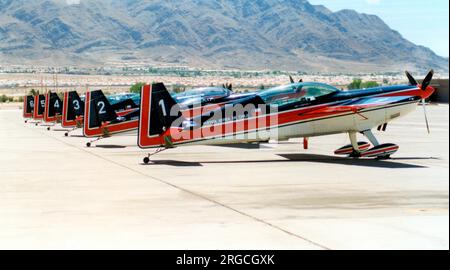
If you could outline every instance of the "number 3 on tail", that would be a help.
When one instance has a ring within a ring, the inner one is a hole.
[[[164,118],[165,117],[167,116],[167,113],[164,101],[165,100],[161,100],[160,99],[159,104],[161,107]]]
[[[76,110],[79,110],[80,108],[80,104],[78,100],[74,100],[73,102],[75,111]]]

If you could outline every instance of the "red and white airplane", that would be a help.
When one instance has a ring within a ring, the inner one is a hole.
[[[83,129],[85,137],[96,139],[87,143],[87,147],[90,147],[93,142],[115,135],[120,134],[124,135],[131,134],[137,134],[139,122],[139,106],[132,102],[140,103],[140,97],[138,96],[133,99],[122,101],[116,104],[112,104],[105,96],[100,89],[96,91],[88,91],[86,94],[84,116],[85,119]],[[232,84],[221,87],[208,87],[192,89],[178,94],[173,97],[180,105],[183,108],[182,113],[187,118],[191,118],[199,115],[201,111],[209,111],[244,98],[255,94],[250,93],[244,94],[232,94]],[[197,110],[199,106],[203,110]]]
[[[156,152],[145,157],[143,163],[149,163],[151,155],[176,146],[191,144],[231,144],[245,142],[262,142],[270,140],[287,140],[291,138],[306,138],[333,134],[348,133],[351,144],[336,150],[335,154],[358,158],[365,157],[384,159],[398,151],[399,146],[390,143],[382,144],[377,140],[372,132],[374,128],[385,129],[388,123],[413,111],[421,101],[425,108],[425,100],[432,95],[435,90],[430,85],[434,71],[430,71],[421,85],[406,71],[410,85],[385,86],[360,90],[342,91],[332,86],[319,83],[299,82],[266,90],[235,103],[231,103],[193,118],[184,118],[181,106],[173,99],[163,84],[146,85],[142,88],[139,121],[138,144],[142,149],[159,148]],[[372,144],[357,141],[357,133],[362,133]],[[425,117],[428,128],[428,123],[425,110]]]
[[[138,123],[134,116],[138,110],[138,105],[131,99],[126,99],[114,104],[111,104],[107,97],[103,93],[100,89],[95,91],[90,91],[86,92],[84,108],[83,135],[88,138],[96,138],[94,141],[87,142],[86,146],[90,147],[93,142],[106,138],[119,133],[124,134],[135,131],[137,129]]]

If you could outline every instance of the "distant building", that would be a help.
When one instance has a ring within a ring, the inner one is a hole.
[[[449,79],[433,79],[430,85],[434,88],[435,88],[436,92],[430,97],[430,101],[432,102],[445,103],[449,103]],[[423,80],[420,80],[417,82],[422,83]]]
[[[436,80],[432,80],[431,85],[433,87],[437,90],[436,91],[430,99],[433,102],[445,103],[449,103],[449,79],[434,79]]]

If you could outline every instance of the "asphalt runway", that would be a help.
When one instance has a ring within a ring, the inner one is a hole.
[[[374,132],[381,142],[397,143],[401,148],[392,160],[383,161],[350,159],[333,156],[333,151],[349,142],[346,134],[311,138],[309,150],[303,150],[301,140],[260,146],[247,145],[240,147],[188,146],[169,150],[154,157],[154,164],[146,165],[140,163],[147,152],[136,147],[136,138],[131,136],[111,138],[98,142],[94,148],[85,148],[86,139],[78,136],[66,138],[61,131],[47,131],[45,127],[24,123],[19,109],[0,109],[0,249],[449,249],[449,105],[432,105],[427,107],[431,126],[431,135],[427,134],[422,109],[389,125],[386,133]]]

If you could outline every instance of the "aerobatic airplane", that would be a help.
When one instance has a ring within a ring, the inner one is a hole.
[[[85,119],[83,128],[84,136],[90,138],[96,138],[86,144],[87,148],[91,146],[93,142],[109,137],[115,134],[137,134],[138,125],[139,125],[138,119],[140,114],[138,105],[131,106],[131,110],[117,112],[117,108],[111,105],[101,90],[86,92],[85,113]],[[236,101],[255,94],[232,94],[232,84],[221,87],[208,87],[189,90],[172,96],[172,98],[179,102],[182,108],[183,115],[187,118],[191,118],[195,116],[200,112],[197,108],[201,108],[205,111],[213,110],[219,106],[223,106],[228,103]],[[140,104],[140,95],[132,99],[136,104]]]
[[[137,104],[130,98],[115,104],[111,104],[107,97],[103,93],[100,89],[95,91],[90,91],[86,92],[84,114],[83,135],[88,138],[96,138],[94,141],[87,142],[86,146],[90,147],[93,142],[112,136],[114,134],[131,132],[137,128],[137,122],[134,115],[139,109]]]
[[[357,158],[366,157],[384,159],[398,151],[399,146],[390,143],[382,144],[375,138],[372,129],[377,128],[385,130],[388,123],[413,111],[421,100],[425,110],[425,99],[431,96],[435,90],[429,86],[433,76],[432,69],[420,85],[407,71],[409,85],[385,86],[360,90],[342,91],[330,85],[308,82],[299,82],[262,91],[257,94],[189,119],[184,117],[180,105],[172,98],[163,84],[145,85],[141,91],[141,96],[138,139],[138,145],[142,148],[158,148],[155,153],[150,154],[144,158],[144,163],[149,163],[152,155],[176,146],[188,144],[229,144],[245,142],[259,142],[271,140],[287,140],[291,138],[304,138],[348,132],[351,144],[336,150],[335,154]],[[372,144],[357,141],[357,133],[362,133]],[[425,111],[425,118],[428,128],[428,122]]]
[[[83,128],[84,120],[84,113],[85,105],[84,98],[80,97],[76,91],[64,92],[63,103],[61,127],[71,129],[65,133],[65,137],[70,135],[68,134],[78,128]],[[107,101],[113,106],[115,110],[120,111],[121,115],[123,113],[122,111],[132,108],[137,108],[139,103],[139,94],[130,94],[121,94],[111,95],[106,97]]]

